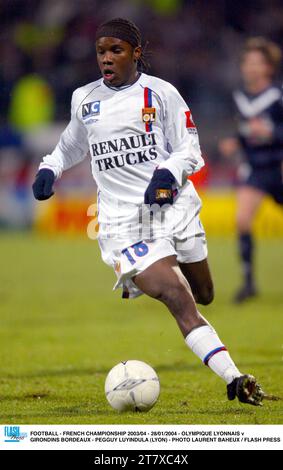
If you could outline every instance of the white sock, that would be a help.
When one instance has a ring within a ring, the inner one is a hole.
[[[194,329],[189,333],[185,339],[185,341],[189,348],[207,365],[219,376],[225,380],[227,384],[231,383],[235,377],[242,375],[235,365],[224,345],[220,340],[215,330],[209,325],[205,325]]]

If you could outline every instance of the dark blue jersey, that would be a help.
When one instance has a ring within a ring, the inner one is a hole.
[[[256,94],[250,94],[243,90],[238,90],[234,92],[233,97],[237,108],[238,128],[238,136],[242,145],[243,150],[248,162],[253,168],[274,167],[278,166],[283,159],[283,108],[282,91],[277,87],[272,85],[260,93]],[[252,137],[249,132],[248,123],[253,118],[260,118],[265,120],[272,130],[272,136],[270,139],[256,138]]]

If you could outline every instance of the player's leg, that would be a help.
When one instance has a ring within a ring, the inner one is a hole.
[[[197,308],[189,285],[181,271],[175,256],[168,256],[154,263],[142,272],[133,278],[134,283],[146,294],[160,301],[165,304],[174,317],[183,335],[188,346],[207,364],[219,375],[229,383],[236,377],[241,375],[231,359],[226,349],[211,326],[200,313]]]
[[[143,271],[132,278],[133,281],[141,291],[166,305],[174,317],[182,333],[189,348],[207,365],[219,376],[224,379],[227,384],[228,397],[230,400],[238,396],[239,400],[250,404],[257,405],[261,402],[263,393],[253,377],[248,375],[244,376],[239,371],[230,356],[226,348],[221,341],[213,328],[198,311],[189,285],[186,279],[182,273],[175,256],[168,256],[157,261]]]
[[[168,308],[174,317],[184,337],[188,335],[190,331],[202,325],[207,325],[208,323],[201,315],[198,311],[192,294],[190,286],[180,270],[178,263],[175,256],[168,256],[154,263],[142,272],[133,278],[134,282],[142,292],[164,303]]]
[[[255,216],[264,196],[264,192],[252,186],[240,186],[237,192],[237,206],[236,221],[238,238],[239,254],[241,263],[243,282],[242,286],[235,296],[235,302],[239,303],[250,297],[254,296],[256,292],[254,276],[254,242],[252,232],[252,226]]]
[[[207,258],[203,259],[205,260],[189,263],[179,263],[180,268],[183,274],[187,280],[189,284],[193,294],[196,303],[199,303],[203,305],[208,305],[213,301],[214,295],[214,290],[213,283],[208,262]]]

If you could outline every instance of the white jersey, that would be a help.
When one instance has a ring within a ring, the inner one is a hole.
[[[167,168],[175,177],[177,190],[181,193],[189,184],[194,192],[193,184],[187,181],[187,177],[201,168],[204,164],[201,154],[197,132],[189,108],[174,86],[164,80],[142,73],[135,83],[129,86],[118,88],[106,86],[102,78],[75,90],[72,98],[71,119],[54,151],[43,158],[40,168],[48,168],[54,171],[56,178],[60,177],[63,171],[81,162],[90,151],[92,174],[97,184],[99,197],[99,223],[104,224],[117,217],[117,204],[120,220],[127,220],[130,212],[143,203],[145,191],[156,168]]]

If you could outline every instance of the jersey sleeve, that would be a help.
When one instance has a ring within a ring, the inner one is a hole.
[[[168,149],[170,154],[169,158],[160,164],[158,168],[166,168],[172,173],[176,180],[178,185],[181,186],[185,184],[188,176],[200,170],[204,163],[201,153],[197,129],[194,123],[191,112],[187,105],[179,93],[171,84],[167,93],[165,102],[164,131]]]
[[[54,150],[50,155],[46,155],[40,165],[38,170],[45,168],[50,169],[54,172],[56,179],[61,178],[62,172],[74,166],[84,160],[88,151],[88,142],[86,129],[77,117],[77,108],[76,91],[72,95],[71,112],[71,120],[63,132],[57,145]]]

